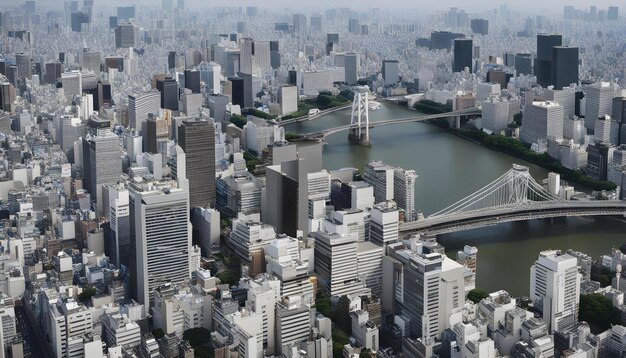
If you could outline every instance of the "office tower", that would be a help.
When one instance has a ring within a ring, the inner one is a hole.
[[[194,120],[184,120],[178,130],[178,143],[185,152],[186,160],[186,176],[189,181],[189,205],[192,207],[215,207],[215,129],[213,121],[202,120],[198,119]]]
[[[612,159],[608,165],[607,174],[607,180],[614,183],[618,186],[622,186],[623,173],[626,166],[626,145],[623,144],[617,147],[616,147],[613,153]]]
[[[149,91],[138,94],[130,95],[128,97],[128,123],[129,127],[134,128],[141,134],[144,135],[144,131],[145,121],[147,120],[150,113],[155,114],[159,113],[161,97],[160,92],[156,91]]]
[[[609,82],[600,82],[588,86],[585,95],[586,102],[585,109],[585,127],[590,130],[594,129],[595,122],[599,117],[612,114],[612,103],[614,95],[614,88]]]
[[[394,168],[394,200],[396,201],[398,208],[404,210],[404,222],[410,222],[415,220],[417,215],[415,207],[415,183],[418,176],[414,170],[405,170],[401,168]]]
[[[547,101],[534,101],[527,104],[525,108],[523,121],[520,133],[520,139],[527,143],[536,143],[540,140],[547,139],[551,137],[561,138],[563,134],[563,106],[555,102]]]
[[[252,74],[253,61],[253,57],[255,54],[255,44],[252,38],[242,38],[240,41],[240,55],[239,72],[247,74]]]
[[[18,69],[17,78],[24,78],[31,79],[31,55],[28,53],[19,53],[15,55],[17,68]]]
[[[357,257],[357,237],[353,234],[343,235],[336,233],[330,233],[319,231],[314,233],[315,240],[314,267],[319,279],[319,289],[324,291],[330,296],[341,296],[350,293],[355,293],[363,288],[363,283],[359,280],[358,273],[356,255]]]
[[[381,297],[383,313],[402,315],[410,319],[410,324],[406,328],[405,335],[414,338],[438,338],[445,329],[450,328],[450,315],[461,307],[465,303],[464,278],[464,267],[441,253],[424,253],[419,249],[415,252],[403,247],[402,244],[393,244],[388,247],[388,256],[383,256],[383,275],[382,279],[383,287]]]
[[[613,21],[617,21],[619,18],[619,8],[616,6],[610,6],[608,9],[607,16],[607,20]]]
[[[537,261],[531,266],[530,291],[530,297],[535,307],[543,316],[543,320],[547,325],[550,332],[567,330],[575,325],[578,321],[578,310],[581,274],[578,272],[577,259],[569,254],[565,254],[558,251],[550,250],[541,252]]]
[[[214,94],[221,93],[221,66],[218,64],[213,62],[209,63],[204,62],[199,65],[200,76],[200,80],[205,84],[208,93]]]
[[[509,114],[511,105],[511,102],[506,97],[497,95],[490,95],[482,104],[483,114],[481,123],[484,131],[499,134],[508,127],[511,119]],[[519,108],[519,99],[513,100],[517,105]]]
[[[579,63],[579,51],[578,47],[554,46],[552,49],[552,68],[551,72],[552,76],[551,84],[558,90],[568,86],[573,83],[577,84],[579,80],[578,61]]]
[[[586,175],[596,180],[607,180],[608,176],[608,168],[609,160],[615,148],[601,143],[595,143],[587,146],[587,165],[585,171]]]
[[[345,54],[344,70],[345,68],[345,82],[351,85],[356,85],[358,80],[358,73],[360,66],[360,61],[359,54],[353,52],[349,52]]]
[[[321,32],[323,27],[322,24],[322,16],[320,15],[314,15],[316,16],[311,16],[310,21],[310,27],[312,32],[316,33]]]
[[[98,77],[101,69],[101,53],[96,51],[85,51],[81,53],[81,65],[83,70],[89,70],[94,72]]]
[[[364,167],[363,176],[363,180],[374,188],[374,193],[375,203],[380,203],[395,199],[394,198],[394,168],[379,161],[374,161],[369,163]]]
[[[272,69],[278,69],[280,66],[281,62],[279,48],[279,42],[277,41],[270,41],[270,64]]]
[[[117,18],[119,22],[127,21],[135,18],[136,11],[135,6],[118,6],[117,9]]]
[[[527,53],[519,53],[515,55],[515,68],[517,75],[533,75],[532,68],[532,58],[531,54]]]
[[[348,20],[348,32],[354,34],[360,34],[361,26],[360,28],[359,20],[353,18]]]
[[[450,31],[435,31],[431,32],[430,43],[429,49],[434,50],[440,49],[444,49],[449,51],[451,49],[453,44],[453,40],[459,38],[463,38],[464,36],[463,34],[448,32]]]
[[[200,72],[197,70],[192,70],[186,69],[184,72],[184,78],[185,78],[184,82],[185,88],[189,89],[194,93],[200,93]]]
[[[111,83],[104,81],[106,82],[98,82],[97,86],[98,98],[98,102],[94,101],[95,110],[99,110],[106,105],[112,105]]]
[[[165,119],[158,118],[150,114],[146,124],[146,138],[147,136],[146,144],[147,142],[146,151],[148,153],[155,154],[160,152],[159,149],[166,147],[166,144],[169,140],[169,132],[170,132],[168,124]]]
[[[612,99],[612,113],[611,118],[621,123],[626,124],[626,97],[616,97]]]
[[[174,51],[169,51],[168,54],[167,61],[168,59],[168,69],[172,69],[176,68],[176,63],[177,53]]]
[[[499,84],[501,89],[506,89],[509,82],[513,75],[510,73],[505,72],[503,69],[492,69],[487,72],[487,82],[491,83],[495,83]]]
[[[537,58],[535,59],[534,70],[535,75],[537,78],[537,83],[543,87],[548,87],[552,83],[553,75],[552,77],[553,63],[552,65],[553,57],[553,47],[558,46],[562,46],[562,35],[554,34],[537,34]]]
[[[252,77],[250,74],[240,73],[239,72],[238,77],[229,78],[229,80],[232,84],[232,104],[239,105],[243,108],[249,108],[253,107],[254,103],[252,89]]]
[[[458,38],[454,40],[454,55],[453,72],[463,72],[466,67],[469,68],[470,73],[473,72],[472,59],[473,43],[472,39],[466,38]]]
[[[15,101],[16,97],[15,89],[13,85],[7,82],[0,82],[0,110],[7,112],[11,112],[13,108],[13,102]]]
[[[307,18],[305,14],[293,14],[293,31],[297,33],[304,34],[307,32]]]
[[[271,225],[264,224],[245,217],[233,220],[232,231],[229,238],[228,245],[237,257],[241,259],[242,263],[246,265],[251,276],[255,276],[261,273],[265,272],[265,256],[264,251],[266,246],[270,244],[276,237],[276,233],[274,229]]]
[[[265,247],[266,272],[276,277],[280,280],[281,284],[280,296],[302,296],[303,300],[308,303],[314,304],[315,300],[314,283],[312,279],[314,275],[314,249],[303,246],[299,240],[286,236],[278,237]]]
[[[609,115],[603,115],[596,120],[594,130],[594,142],[609,145],[618,145],[619,137],[619,129],[620,123],[612,119]]]
[[[170,181],[162,182],[144,181],[129,183],[130,249],[130,286],[133,290],[133,296],[139,303],[144,305],[146,311],[151,305],[155,289],[167,283],[178,285],[187,281],[190,275],[189,254],[191,247],[191,226],[189,222],[189,195],[183,184],[177,185]]]
[[[128,267],[129,263],[130,242],[129,205],[129,191],[122,183],[105,186],[108,191],[109,205],[108,211],[109,215],[109,233],[104,237],[109,239],[105,246],[105,252],[111,259],[113,264],[119,267],[121,265]]]
[[[547,100],[555,102],[559,104],[563,107],[563,115],[564,121],[573,118],[575,115],[575,91],[569,87],[561,90],[551,89],[549,88],[544,90],[543,95]]]
[[[82,77],[80,71],[73,71],[71,72],[66,72],[61,74],[61,81],[65,96],[70,98],[74,96],[78,96],[82,95]]]
[[[84,28],[83,24],[89,24],[90,20],[90,18],[88,14],[81,11],[76,11],[71,13],[71,30],[74,32],[82,32],[83,28]]]
[[[133,24],[129,23],[122,23],[124,24],[117,25],[115,29],[115,44],[116,48],[125,48],[136,47],[138,44],[138,29]]]
[[[48,84],[56,84],[57,80],[61,78],[61,75],[63,71],[63,66],[60,62],[57,61],[53,62],[46,63],[45,68],[45,83]]]
[[[296,86],[290,86],[286,85],[280,87],[278,93],[278,100],[280,107],[280,114],[285,115],[298,111],[298,91]]]
[[[300,343],[306,341],[309,337],[311,329],[311,320],[312,308],[304,303],[299,295],[298,296],[286,297],[276,305],[276,346],[282,354],[286,354],[291,351],[292,347],[300,347]]]
[[[398,230],[399,226],[399,214],[397,206],[394,201],[387,201],[375,204],[371,211],[370,236],[369,241],[380,246],[385,246],[391,243],[397,242],[399,239],[399,234]]]
[[[219,94],[208,94],[208,103],[210,112],[210,116],[217,122],[224,122],[226,118],[226,108],[230,101],[229,97],[225,95]]]
[[[398,61],[396,60],[384,60],[382,67],[382,75],[386,85],[393,85],[399,82],[399,78]]]
[[[92,196],[96,203],[96,213],[101,216],[104,211],[105,205],[103,201],[104,195],[104,186],[114,184],[118,182],[122,173],[121,161],[120,142],[118,136],[110,132],[103,133],[83,140],[83,167],[84,179],[83,181],[85,188]]]
[[[488,35],[488,27],[489,23],[488,20],[484,19],[472,19],[471,22],[471,26],[472,32],[476,34],[480,34],[484,36]]]
[[[46,298],[42,304],[46,306],[42,314],[49,328],[50,343],[54,356],[59,357],[82,356],[84,352],[84,347],[83,338],[87,335],[93,333],[92,309],[80,304],[71,298],[49,300]],[[46,344],[43,342],[36,342],[39,344]]]
[[[179,91],[178,84],[176,80],[170,77],[169,78],[165,77],[167,78],[157,80],[156,85],[157,90],[160,92],[160,107],[166,109],[177,111],[179,103],[178,98]]]
[[[18,67],[15,65],[10,65],[9,67],[8,65],[6,76],[10,84],[11,84],[15,87],[18,87],[18,82],[19,78],[18,73]]]
[[[265,222],[275,227],[277,231],[295,237],[297,230],[301,230],[306,237],[308,233],[309,216],[308,211],[309,205],[308,194],[308,174],[321,171],[322,160],[321,162],[322,149],[321,144],[317,143],[304,146],[299,146],[296,159],[291,158],[279,164],[266,167],[266,203],[262,214]]]

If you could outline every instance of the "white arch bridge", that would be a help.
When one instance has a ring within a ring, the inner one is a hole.
[[[443,234],[495,225],[506,222],[561,217],[584,216],[626,216],[626,201],[618,200],[565,200],[549,192],[533,179],[526,166],[514,165],[512,169],[500,177],[474,193],[442,210],[423,219],[401,225],[399,230],[402,235],[416,234],[433,235]]]

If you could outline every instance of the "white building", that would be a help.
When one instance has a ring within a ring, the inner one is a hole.
[[[315,269],[319,282],[318,289],[326,291],[331,296],[340,296],[349,293],[353,293],[363,288],[363,283],[359,280],[357,264],[357,236],[353,234],[343,235],[336,233],[331,233],[319,231],[314,234],[315,238]]]
[[[546,140],[551,137],[559,138],[563,136],[563,108],[559,103],[548,101],[534,101],[526,105],[520,135],[520,139],[527,143],[537,143],[541,140]]]
[[[614,96],[614,86],[608,82],[601,82],[588,86],[585,95],[585,125],[587,129],[594,129],[596,120],[600,117],[606,115],[612,115],[612,99]]]
[[[563,254],[559,251],[550,250],[541,252],[538,259],[531,268],[530,297],[536,309],[543,314],[543,318],[550,332],[557,330],[561,331],[573,326],[578,322],[578,310],[581,274],[578,272],[577,259],[569,254]]]
[[[371,218],[370,225],[370,241],[378,245],[383,246],[395,242],[399,240],[399,213],[396,203],[392,200],[388,201],[377,203],[370,211]]]
[[[375,203],[379,203],[394,199],[394,168],[379,161],[374,161],[369,163],[364,167],[363,176],[363,180],[374,188]]]
[[[113,347],[118,346],[128,348],[139,346],[141,343],[141,333],[139,325],[129,319],[127,315],[118,313],[108,315],[101,316],[102,327],[104,340],[108,347]]]
[[[297,87],[293,86],[280,86],[278,93],[278,101],[280,105],[280,114],[285,115],[290,114],[298,110],[297,103],[298,105],[298,94]]]
[[[404,222],[410,222],[415,220],[417,216],[415,205],[415,183],[418,176],[414,170],[405,170],[401,168],[394,168],[394,200],[396,201],[398,208],[403,209],[405,213],[404,218]]]

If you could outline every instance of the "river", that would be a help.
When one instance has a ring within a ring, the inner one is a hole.
[[[540,167],[449,134],[431,125],[423,123],[408,123],[375,128],[370,131],[370,147],[351,144],[347,139],[347,131],[328,136],[323,151],[323,165],[329,170],[355,166],[360,170],[370,161],[377,160],[407,169],[414,169],[418,175],[415,199],[417,209],[427,215],[442,209],[481,188],[507,171],[515,163],[528,166],[533,177],[539,182],[547,176],[547,171]],[[542,249],[575,249],[596,257],[609,252],[612,247],[618,247],[626,241],[626,223],[608,218],[568,218],[549,221],[536,220],[525,222],[501,224],[497,226],[444,235],[438,238],[451,258],[455,258],[457,251],[467,244],[478,247],[477,287],[489,292],[504,289],[517,296],[528,295],[530,267]],[[350,109],[329,114],[315,120],[287,125],[285,130],[289,132],[309,133],[350,122]],[[397,105],[384,103],[380,109],[369,113],[370,121],[415,116],[416,112]]]

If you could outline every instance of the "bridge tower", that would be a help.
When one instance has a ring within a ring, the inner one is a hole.
[[[348,139],[352,142],[361,145],[370,145],[369,136],[369,109],[368,98],[369,88],[366,86],[358,86],[354,88],[354,97],[352,106],[351,125],[356,127],[349,130]]]

